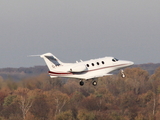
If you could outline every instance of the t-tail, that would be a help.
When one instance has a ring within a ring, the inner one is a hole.
[[[43,58],[47,65],[50,71],[51,71],[56,67],[62,65],[63,63],[51,53],[46,53],[39,56],[42,58]]]

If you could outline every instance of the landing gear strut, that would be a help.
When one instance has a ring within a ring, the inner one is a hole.
[[[82,85],[83,87],[84,83],[81,79],[79,83],[81,87]]]
[[[121,70],[121,77],[124,78],[127,76],[125,75],[123,70]]]

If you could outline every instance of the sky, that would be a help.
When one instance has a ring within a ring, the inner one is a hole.
[[[50,52],[52,53],[63,62],[74,62],[81,59],[86,60],[108,56],[112,56],[119,59],[132,61],[136,64],[151,63],[160,63],[160,5],[160,0],[87,0],[0,0],[0,64],[0,68],[13,67],[17,68],[20,67],[31,67],[39,65],[45,65],[43,59],[36,57],[28,57],[28,55],[38,55]]]

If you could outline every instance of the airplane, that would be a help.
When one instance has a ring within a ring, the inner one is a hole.
[[[49,69],[49,72],[48,72],[51,78],[61,77],[72,78],[76,78],[80,80],[79,84],[82,86],[84,85],[84,80],[87,80],[92,79],[92,85],[96,86],[97,85],[97,81],[94,79],[101,77],[109,75],[112,75],[111,72],[117,70],[124,68],[125,68],[134,64],[132,61],[120,60],[117,59],[113,57],[105,57],[96,59],[92,59],[87,61],[83,61],[81,60],[80,62],[76,61],[76,63],[64,63],[62,62],[56,57],[51,53],[46,53],[39,56],[42,58],[43,58],[47,65]],[[122,77],[125,77],[125,75],[123,70],[121,70],[121,73]]]

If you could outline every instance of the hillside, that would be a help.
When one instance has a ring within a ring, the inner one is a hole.
[[[93,86],[91,80],[86,81],[84,86],[79,86],[79,81],[72,79],[68,79],[64,82],[64,78],[50,79],[47,73],[47,66],[37,66],[29,68],[5,68],[0,70],[1,74],[4,75],[5,81],[0,76],[0,119],[7,120],[61,120],[107,120],[148,120],[148,118],[151,120],[159,120],[160,116],[160,68],[159,64],[143,64],[141,65],[134,65],[133,68],[127,68],[125,71],[126,77],[122,79],[120,74],[98,78],[98,86]],[[151,73],[156,69],[153,76]],[[146,71],[144,69],[148,70],[150,74]]]
[[[47,73],[48,71],[48,70],[47,66],[34,66],[36,67],[31,67],[27,68],[23,67],[17,68],[1,68],[0,71],[0,76],[4,79],[12,79],[16,81],[18,81],[27,77],[35,76],[43,73]],[[160,63],[155,64],[153,63],[149,63],[147,64],[141,64],[131,66],[133,67],[139,67],[143,69],[148,71],[151,74],[153,74],[155,70],[159,67],[160,67]]]
[[[17,68],[4,68],[0,69],[0,75],[3,79],[7,79],[10,78],[17,81],[23,79],[27,77],[35,76],[43,73],[46,73],[48,70],[47,66],[34,66],[36,67],[31,67],[27,68],[23,67]]]
[[[80,86],[78,81],[74,79],[67,79],[64,83],[64,79],[60,78],[54,79],[50,79],[47,74],[42,74],[32,77],[28,77],[20,81],[14,81],[10,79],[6,80],[0,80],[0,119],[3,120],[159,120],[160,116],[160,68],[155,71],[154,75],[151,75],[146,71],[138,67],[134,68],[127,68],[125,72],[127,78],[121,78],[120,74],[98,78],[98,86],[93,86],[91,80],[85,81],[85,86]],[[29,70],[29,74],[33,76],[33,71]],[[23,75],[28,70],[22,71]],[[144,66],[148,68],[147,64],[142,66]],[[38,68],[36,67],[31,69]]]
[[[160,63],[149,63],[145,64],[141,64],[131,66],[133,67],[139,67],[149,72],[149,74],[153,74],[155,70],[159,67],[160,67]]]

